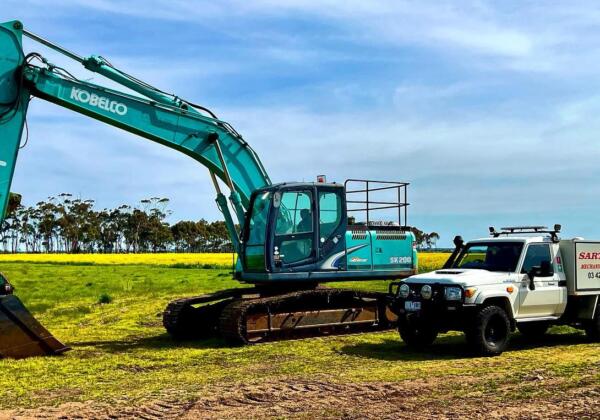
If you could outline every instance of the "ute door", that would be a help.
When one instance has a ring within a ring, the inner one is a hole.
[[[557,269],[554,265],[550,244],[544,243],[533,243],[528,245],[525,251],[525,256],[520,270],[521,282],[519,289],[519,299],[520,305],[518,314],[520,318],[525,317],[543,317],[556,315],[562,300],[563,288],[559,283],[559,279]],[[535,290],[531,290],[528,272],[534,267],[540,267],[545,262],[550,264],[550,272],[543,275],[534,277]]]
[[[275,194],[279,195],[273,200],[277,210],[275,225],[273,253],[275,265],[282,268],[308,264],[313,263],[316,257],[315,246],[315,212],[312,189],[304,189],[300,190],[284,190]]]

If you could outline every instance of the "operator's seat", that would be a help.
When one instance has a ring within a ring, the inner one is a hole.
[[[301,219],[297,226],[297,232],[299,233],[308,232],[312,231],[312,219],[310,210],[306,209],[302,209],[300,212]]]

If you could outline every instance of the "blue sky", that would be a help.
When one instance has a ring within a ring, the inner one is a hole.
[[[411,181],[409,222],[423,230],[440,232],[440,245],[449,245],[456,232],[468,237],[485,235],[488,225],[563,223],[565,234],[600,238],[598,210],[600,203],[600,92],[600,6],[596,2],[378,1],[167,1],[136,0],[124,2],[108,0],[45,1],[3,0],[2,20],[20,19],[28,29],[82,55],[101,54],[118,67],[154,85],[212,109],[239,130],[259,154],[273,181],[311,180],[325,172],[330,180],[342,182],[348,177]],[[32,102],[28,119],[30,131],[29,145],[21,151],[13,185],[29,205],[50,195],[65,191],[97,200],[99,207],[131,203],[150,196],[170,197],[173,219],[219,219],[207,170],[183,155],[37,99]],[[32,42],[26,42],[26,51],[39,51],[83,79],[110,86],[115,85]]]

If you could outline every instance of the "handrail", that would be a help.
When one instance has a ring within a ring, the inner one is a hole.
[[[366,212],[366,222],[367,226],[371,224],[371,211],[398,208],[398,226],[407,226],[407,208],[409,204],[407,201],[407,188],[410,183],[404,182],[389,181],[354,179],[347,179],[344,184],[347,204],[364,204],[366,207],[348,209],[347,212]],[[397,200],[391,201],[371,200],[372,193],[387,190],[397,190]],[[349,199],[350,195],[364,193],[365,200],[353,199]],[[349,189],[349,186],[357,183],[363,183],[364,187],[354,187],[360,189]]]

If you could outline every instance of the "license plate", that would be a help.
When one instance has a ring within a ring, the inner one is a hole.
[[[421,302],[417,301],[405,301],[405,310],[408,311],[417,311],[421,310]]]

